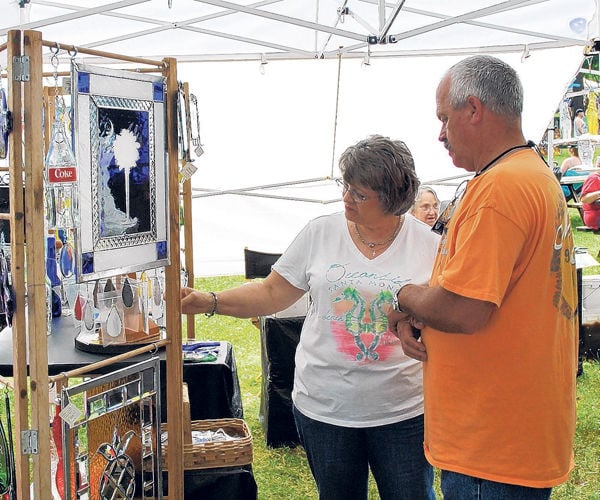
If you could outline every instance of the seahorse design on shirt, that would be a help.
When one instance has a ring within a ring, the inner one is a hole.
[[[352,307],[346,312],[344,321],[346,329],[354,338],[355,345],[359,348],[360,352],[356,354],[356,359],[360,361],[364,358],[369,356],[369,352],[362,340],[361,335],[363,331],[363,320],[366,309],[366,304],[364,299],[356,289],[348,287],[338,296],[333,299],[333,303],[345,300],[353,302]]]
[[[390,291],[386,290],[378,293],[375,298],[371,301],[369,308],[371,321],[368,325],[373,335],[373,339],[367,350],[367,355],[374,361],[378,359],[379,355],[376,351],[376,349],[379,344],[381,336],[388,330],[388,324],[386,315],[387,311],[383,307],[384,305],[393,303],[393,297]]]

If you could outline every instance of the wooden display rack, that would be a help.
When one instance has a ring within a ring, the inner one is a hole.
[[[174,57],[156,61],[110,53],[44,40],[40,32],[29,30],[10,30],[6,43],[0,45],[0,52],[6,51],[8,63],[8,107],[13,115],[14,130],[9,137],[10,213],[0,217],[10,221],[13,282],[16,296],[12,330],[14,371],[15,443],[21,448],[15,450],[17,498],[28,500],[31,486],[34,498],[46,498],[51,490],[49,408],[48,390],[50,382],[59,382],[65,378],[93,373],[94,365],[56,377],[49,377],[47,346],[44,237],[44,213],[42,200],[44,196],[44,134],[42,129],[43,75],[43,47],[57,47],[73,53],[93,55],[124,62],[150,66],[150,71],[162,74],[166,79],[168,178],[169,186],[178,186],[177,93],[177,64]],[[181,357],[182,330],[179,290],[180,272],[180,258],[179,190],[172,188],[169,197],[170,254],[171,264],[166,269],[166,339],[160,343],[166,346],[167,410],[169,415],[168,432],[171,450],[181,450],[181,453],[169,453],[168,464],[170,498],[183,498],[183,437],[181,388],[183,381]],[[191,222],[191,204],[184,203],[184,213],[188,210],[186,223]],[[191,272],[191,252],[186,252],[187,271]],[[133,350],[131,355],[151,350],[154,346]],[[193,321],[188,321],[188,336],[193,336]],[[23,438],[34,435],[27,447]],[[111,364],[109,359],[97,364]],[[29,357],[29,379],[26,367]]]

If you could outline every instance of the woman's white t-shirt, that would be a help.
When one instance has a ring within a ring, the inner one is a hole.
[[[421,363],[404,355],[398,339],[389,332],[386,313],[392,306],[393,295],[403,283],[426,284],[429,280],[439,238],[430,228],[407,213],[402,227],[392,244],[381,254],[370,260],[362,254],[351,239],[344,214],[340,212],[316,218],[308,223],[272,268],[295,287],[309,291],[311,301],[295,356],[295,373],[292,397],[295,405],[304,415],[322,422],[349,427],[369,427],[389,424],[415,417],[423,412]]]

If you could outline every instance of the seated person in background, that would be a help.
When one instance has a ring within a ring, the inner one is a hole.
[[[561,165],[560,170],[563,175],[567,172],[566,171],[582,164],[582,162],[579,156],[578,150],[577,146],[573,145],[568,147],[569,157],[564,160]]]
[[[414,217],[432,227],[438,217],[439,205],[439,200],[435,190],[427,186],[421,186],[419,189],[414,203],[410,212]]]
[[[584,183],[581,192],[581,198],[583,213],[583,221],[586,226],[596,229],[600,227],[600,173],[596,172],[590,174]]]
[[[560,173],[561,177],[565,176],[580,175],[574,168],[580,166],[581,166],[582,162],[579,156],[578,150],[577,146],[568,146],[569,157],[564,160],[561,165],[560,169]],[[571,192],[567,186],[561,186],[563,192],[567,201],[569,201],[571,197]],[[583,184],[575,184],[573,187],[574,190],[579,193],[581,189]]]

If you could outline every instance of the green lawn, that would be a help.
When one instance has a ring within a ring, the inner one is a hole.
[[[270,449],[265,446],[264,434],[258,419],[261,385],[260,333],[249,321],[218,316],[207,318],[200,314],[196,318],[196,334],[198,338],[229,341],[233,346],[239,375],[245,418],[254,437],[254,472],[261,500],[279,499],[304,500],[317,498],[315,487],[301,447],[293,449],[286,448]],[[578,379],[578,423],[575,447],[575,469],[568,483],[555,488],[552,498],[564,500],[600,500],[600,362],[587,360],[584,364],[584,375]],[[221,290],[245,283],[241,275],[213,278],[201,278],[196,280],[196,288],[204,290]],[[589,253],[596,257],[600,249],[600,236],[588,233],[575,232],[576,246],[588,248]],[[572,227],[581,226],[581,220],[574,209],[572,213]],[[585,269],[585,274],[600,274],[600,266]],[[378,499],[375,486],[371,484],[369,499]]]

